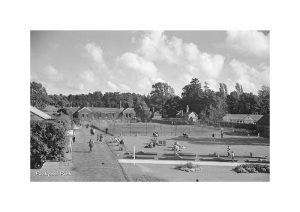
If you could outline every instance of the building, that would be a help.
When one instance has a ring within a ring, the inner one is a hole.
[[[50,120],[52,119],[51,116],[40,110],[32,106],[31,105],[30,112],[30,119],[33,120]]]
[[[232,123],[247,124],[256,124],[263,116],[264,115],[248,114],[227,114],[223,117],[223,121],[226,122]]]
[[[270,137],[270,116],[268,115],[264,115],[257,123],[257,130],[260,136],[265,137]]]
[[[189,107],[187,104],[186,108],[186,112],[184,114],[183,110],[180,110],[176,115],[176,117],[180,118],[185,121],[187,121],[191,123],[194,123],[198,121],[198,115],[194,112],[193,111],[191,112],[189,111]]]
[[[120,118],[120,117],[122,110],[118,108],[113,108],[95,107],[84,107],[77,110],[77,111],[73,113],[73,117],[76,118],[77,118],[81,121],[88,121],[94,119],[112,119],[112,120]]]
[[[192,123],[196,123],[198,120],[198,115],[194,112],[188,112],[184,114],[183,117],[184,120]]]
[[[161,120],[162,118],[162,114],[161,114],[157,111],[153,113],[153,115],[152,119],[155,120]]]
[[[123,110],[122,114],[122,118],[125,119],[135,119],[136,117],[136,113],[134,108],[125,108],[127,109]]]

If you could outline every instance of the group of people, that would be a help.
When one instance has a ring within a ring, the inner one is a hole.
[[[173,147],[172,147],[175,153],[176,153],[182,150],[183,149],[187,148],[186,147],[182,145],[177,141],[175,141]]]
[[[220,134],[221,139],[223,139],[224,135],[223,127],[222,129],[221,127]],[[215,141],[215,133],[212,133],[212,140]]]
[[[153,132],[153,137],[149,143],[144,147],[146,148],[153,148],[158,144],[157,141],[157,140],[159,136],[158,132],[154,131],[156,132]]]

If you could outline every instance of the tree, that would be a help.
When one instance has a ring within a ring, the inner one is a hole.
[[[164,109],[164,114],[168,117],[170,117],[175,118],[178,111],[182,109],[181,100],[182,99],[178,96],[173,96],[169,99],[168,99],[164,105],[163,111]]]
[[[203,110],[204,106],[203,102],[201,100],[204,94],[202,89],[201,84],[197,78],[193,78],[189,84],[185,86],[184,86],[182,94],[182,106],[185,107],[187,106],[185,105],[189,105],[190,111],[193,111],[197,113],[198,115]]]
[[[30,126],[30,154],[31,168],[41,168],[46,159],[52,160],[55,159],[60,159],[64,156],[65,138],[65,133],[66,129],[64,125],[59,121],[31,121]]]
[[[171,86],[166,83],[162,82],[155,83],[157,84],[152,85],[152,90],[150,93],[150,101],[151,103],[155,108],[157,110],[163,114],[163,107],[167,100],[174,96],[174,90]]]
[[[238,83],[237,82],[235,88],[238,95],[239,97],[243,92],[243,90],[242,85],[241,85]]]
[[[145,101],[140,98],[139,98],[137,103],[136,104],[135,109],[137,117],[141,118],[142,122],[143,121],[150,119],[151,115],[150,109],[149,108],[145,102]]]
[[[260,106],[260,113],[266,115],[264,114],[269,114],[270,112],[270,90],[269,86],[262,86],[261,90],[258,91],[258,94]]]
[[[41,83],[33,82],[31,82],[30,85],[30,100],[31,106],[33,106],[39,109],[43,110],[48,103],[49,101],[48,95],[46,90]]]

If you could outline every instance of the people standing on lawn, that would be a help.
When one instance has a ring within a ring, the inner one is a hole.
[[[214,142],[215,140],[215,135],[216,134],[212,133],[212,138]]]
[[[90,148],[89,152],[93,152],[92,151],[94,145],[94,141],[91,139],[90,138],[89,144],[89,148]]]
[[[221,139],[223,139],[223,128],[221,128]]]
[[[123,139],[121,139],[119,144],[120,148],[120,151],[123,151],[124,149],[125,144],[124,143]]]
[[[108,134],[108,128],[105,129],[106,135]]]
[[[233,150],[231,153],[231,158],[233,162],[234,160],[234,155],[235,157]]]
[[[104,141],[103,140],[103,137],[101,133],[99,138],[100,142]]]
[[[231,156],[230,151],[231,149],[229,145],[227,147],[227,154],[229,158]]]

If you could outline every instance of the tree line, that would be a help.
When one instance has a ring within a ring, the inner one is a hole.
[[[86,106],[93,107],[107,107],[114,108],[121,107],[126,108],[131,107],[135,108],[138,116],[143,119],[149,119],[151,116],[151,111],[157,111],[161,113],[164,118],[174,118],[181,110],[186,113],[186,106],[189,105],[189,111],[193,111],[199,116],[200,120],[207,121],[216,121],[221,120],[226,113],[239,114],[269,114],[270,110],[270,88],[267,86],[262,86],[257,95],[243,91],[242,85],[236,82],[235,90],[229,93],[225,83],[219,83],[219,91],[213,91],[207,82],[201,83],[198,78],[193,78],[190,83],[183,87],[181,96],[175,95],[174,90],[171,86],[164,82],[159,82],[152,85],[152,91],[147,95],[142,95],[134,93],[106,92],[104,94],[100,91],[96,91],[92,93],[75,95],[70,94],[68,96],[60,94],[48,95],[46,90],[41,83],[35,82],[31,82],[30,86],[31,96],[31,105],[43,110],[46,105],[52,105],[58,107],[82,107]]]

